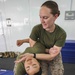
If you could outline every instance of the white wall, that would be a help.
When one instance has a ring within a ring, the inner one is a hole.
[[[28,45],[29,47],[29,44],[24,44],[20,47],[17,47],[16,44],[16,40],[19,39],[23,39],[28,37],[30,33],[33,26],[39,23],[40,23],[39,14],[39,10],[42,3],[46,1],[47,0],[0,0],[0,30],[3,26],[3,31],[4,31],[1,35],[0,33],[0,38],[1,36],[0,40],[4,42],[4,45],[1,41],[0,44],[0,51],[18,51],[23,52]],[[69,11],[70,9],[71,4],[71,0],[54,0],[55,1],[58,3],[60,11],[61,11],[61,13],[59,17],[56,21],[56,23],[62,27],[66,31],[67,35],[67,40],[75,40],[75,34],[74,36],[75,30],[75,20],[65,20],[65,11]],[[11,18],[11,27],[8,27],[7,24],[6,18]],[[71,10],[75,10],[75,4],[74,6],[75,0],[72,0],[73,1],[72,8]],[[3,48],[1,47],[2,45],[3,47]]]
[[[59,18],[57,19],[56,23],[58,23],[63,29],[64,27],[65,32],[66,30],[67,36],[67,40],[75,40],[75,34],[74,36],[75,28],[75,20],[65,20],[65,11],[70,11],[71,3],[71,1],[73,2],[72,5],[71,11],[75,11],[75,5],[74,4],[75,0],[62,0],[58,1],[59,0],[53,0],[57,2],[60,8],[61,14]]]
[[[75,20],[65,20],[65,11],[70,11],[71,3],[71,1],[72,1],[72,6],[71,11],[75,11],[75,5],[74,4],[75,0],[62,0],[58,1],[60,0],[53,0],[56,1],[58,3],[60,11],[60,15],[58,19],[56,21],[57,24],[59,25],[66,31],[67,35],[67,40],[75,40],[75,34],[74,36],[75,30]],[[39,11],[40,7],[39,7],[44,1],[48,1],[46,0],[40,0],[42,1],[39,0],[35,1],[37,0],[33,0],[33,2],[30,0],[30,4],[31,2],[30,7],[31,5],[30,10],[30,17],[31,21],[30,19],[30,24],[32,27],[37,24],[40,23],[39,18]],[[37,17],[37,15],[38,15],[38,16]]]

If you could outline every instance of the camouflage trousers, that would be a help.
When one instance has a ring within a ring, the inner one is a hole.
[[[59,54],[54,60],[50,61],[42,61],[41,63],[42,67],[41,65],[42,69],[42,72],[43,70],[42,75],[48,75],[50,71],[50,74],[53,75],[63,75],[64,73],[64,67],[63,67],[61,54]]]

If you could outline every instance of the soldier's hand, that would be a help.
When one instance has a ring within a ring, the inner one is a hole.
[[[21,46],[23,44],[23,40],[17,40],[16,44],[18,45],[16,46]]]

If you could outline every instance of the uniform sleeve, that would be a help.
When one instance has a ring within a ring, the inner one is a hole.
[[[36,54],[41,53],[45,53],[45,47],[40,43],[38,42],[37,41],[33,47],[27,47],[24,52],[25,53],[38,53]]]
[[[61,35],[56,41],[55,45],[61,47],[63,47],[65,43],[66,39],[66,33],[65,33],[61,34]]]
[[[40,33],[39,34],[40,30],[38,26],[34,26],[29,37],[33,40],[36,41],[38,40]]]

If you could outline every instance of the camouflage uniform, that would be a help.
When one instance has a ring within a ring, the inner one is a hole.
[[[48,75],[48,71],[50,71],[51,75],[63,75],[64,71],[63,65],[62,62],[61,58],[62,60],[61,53],[56,57],[55,58],[55,59],[51,61],[45,61],[41,62],[42,66],[42,71],[43,71],[42,75]]]
[[[39,25],[34,26],[30,35],[30,38],[36,41],[37,41],[39,37],[39,42],[44,45],[46,49],[49,49],[53,47],[54,45],[59,47],[63,47],[65,43],[66,37],[66,31],[65,33],[64,29],[62,29],[59,25],[55,24],[55,28],[54,32],[51,32],[51,33],[47,31],[44,29],[43,30],[42,24],[37,24]],[[61,54],[58,55],[58,56],[53,59],[54,60],[47,62],[49,61],[42,62],[42,67],[43,71],[42,75],[47,75],[48,74],[48,70],[50,67],[50,73],[53,75],[63,75],[63,71],[64,71],[63,67]]]
[[[47,31],[44,29],[43,30],[42,24],[41,24],[34,26],[30,35],[30,38],[35,41],[39,41],[39,43],[43,46],[38,45],[40,46],[37,45],[37,49],[35,44],[35,48],[32,50],[28,50],[31,52],[33,51],[33,54],[36,49],[36,54],[38,50],[40,54],[41,53],[43,53],[39,51],[43,50],[42,51],[46,49],[49,49],[55,45],[59,47],[63,47],[66,39],[66,32],[59,26],[55,24],[55,28],[54,32],[51,33]],[[60,54],[53,59],[54,60],[47,62],[49,61],[43,61],[41,62],[42,66],[42,71],[43,71],[42,75],[47,75],[48,74],[48,70],[50,67],[50,73],[53,75],[63,75],[64,70],[63,67],[61,54]],[[20,75],[19,72],[17,75],[19,74]],[[42,48],[45,47],[44,49]],[[22,73],[21,75],[23,75]]]

